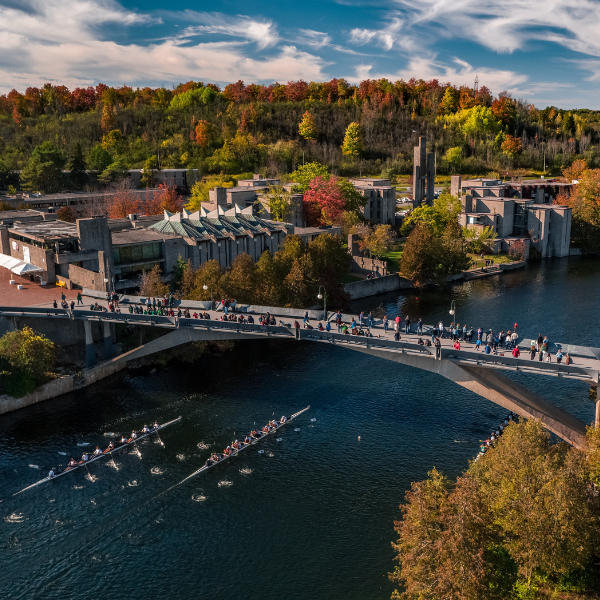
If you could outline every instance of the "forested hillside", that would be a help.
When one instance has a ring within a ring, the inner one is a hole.
[[[189,82],[174,89],[97,86],[72,90],[50,84],[0,96],[0,172],[4,179],[27,166],[36,147],[47,141],[59,152],[55,157],[62,168],[87,169],[105,173],[105,180],[114,180],[119,170],[146,166],[165,168],[196,168],[203,174],[258,171],[270,175],[292,172],[299,162],[315,160],[329,166],[332,172],[342,175],[366,174],[391,176],[411,172],[413,147],[419,135],[426,135],[430,149],[437,153],[437,173],[483,173],[523,168],[543,171],[545,159],[547,172],[557,174],[577,158],[584,158],[591,168],[600,165],[599,148],[600,112],[587,110],[564,111],[551,107],[540,109],[502,93],[495,95],[484,86],[476,89],[420,80],[401,81],[367,80],[354,87],[343,79],[322,83],[300,81],[266,86],[238,82],[221,89],[217,85]],[[341,152],[345,134],[350,123],[359,124],[356,152]]]

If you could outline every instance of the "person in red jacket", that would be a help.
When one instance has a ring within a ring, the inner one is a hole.
[[[520,351],[518,347],[519,346],[515,346],[512,351],[512,353],[513,357],[518,358],[520,355]]]

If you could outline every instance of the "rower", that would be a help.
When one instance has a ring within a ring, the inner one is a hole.
[[[128,443],[128,439],[123,435],[120,441],[120,444],[121,442],[123,444]]]
[[[142,433],[148,433],[150,430],[145,424],[142,430]]]
[[[87,453],[85,451],[81,458],[81,461],[84,462],[88,461],[89,457]]]
[[[55,474],[53,469],[51,468],[48,474],[48,478],[50,479],[56,476],[55,475]]]
[[[130,441],[135,441],[137,438],[137,433],[134,431],[133,430],[131,436]]]
[[[158,421],[155,420],[154,425],[155,426],[153,426],[155,430],[160,428],[159,427]]]
[[[250,444],[251,442],[251,437],[247,435],[246,436],[244,442],[246,444]]]
[[[206,460],[206,461],[204,466],[207,467],[211,466],[213,463],[213,462],[210,457]]]
[[[103,453],[102,452],[99,447],[98,445],[96,448],[96,449],[93,454],[95,455],[99,455]]]
[[[77,465],[77,461],[73,458],[69,461],[68,466],[69,467],[75,467]]]
[[[114,445],[112,441],[110,441],[108,446],[105,452],[111,452],[114,447]]]
[[[254,438],[259,438],[261,434],[256,430],[253,430],[251,434]]]
[[[282,424],[286,422],[287,420],[288,419],[284,416],[282,416],[280,420],[281,425]]]

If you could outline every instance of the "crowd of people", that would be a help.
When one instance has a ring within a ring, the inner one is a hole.
[[[495,445],[507,426],[512,422],[516,422],[516,416],[511,412],[490,434],[486,440],[481,443],[480,450],[474,460],[475,461],[479,460],[487,451]]]

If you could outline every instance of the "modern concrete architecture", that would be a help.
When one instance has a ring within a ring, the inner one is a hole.
[[[435,158],[433,153],[426,153],[426,137],[419,137],[418,145],[414,149],[413,176],[413,207],[416,208],[420,206],[424,203],[432,207],[434,198],[435,172]]]
[[[390,179],[372,178],[359,178],[350,180],[356,190],[364,196],[367,200],[365,205],[362,210],[365,218],[372,223],[395,225],[396,199],[395,188],[392,188]]]

